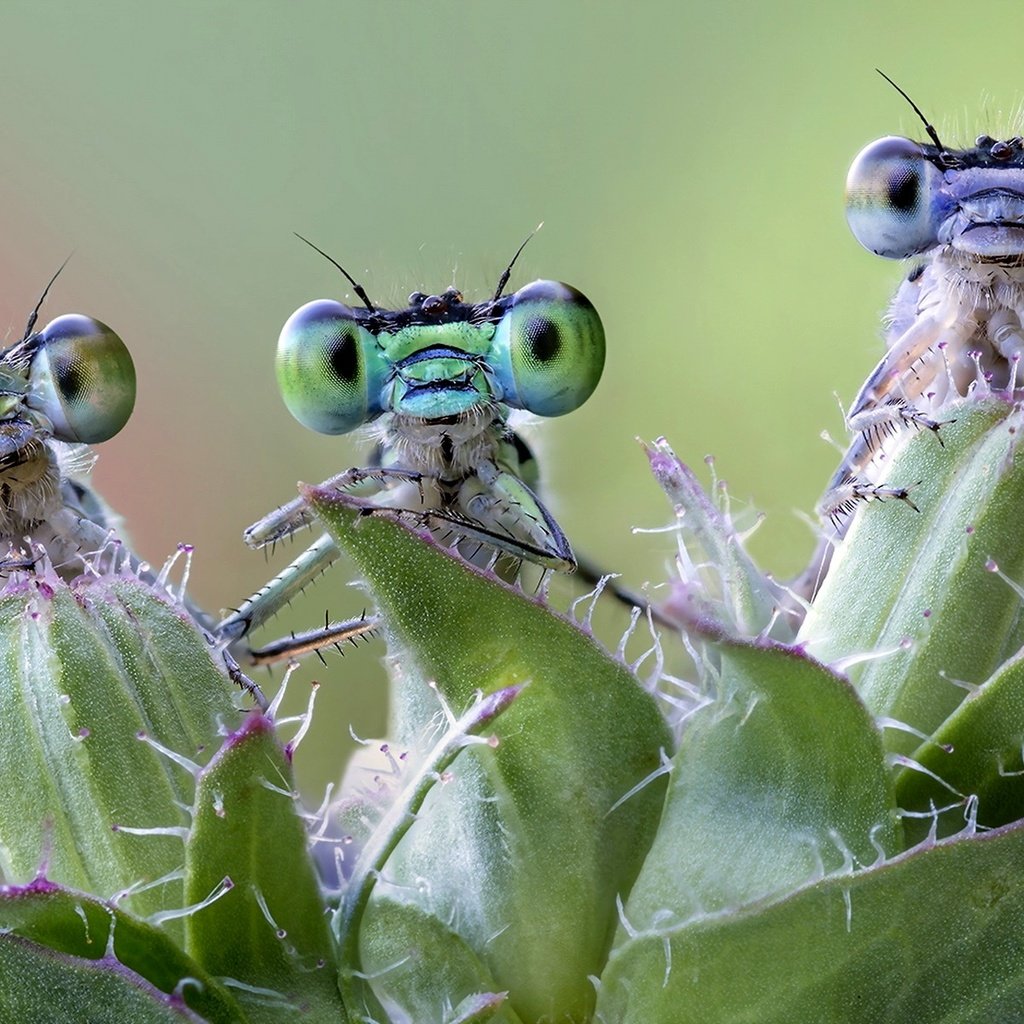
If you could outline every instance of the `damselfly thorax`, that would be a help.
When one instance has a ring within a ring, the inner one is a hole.
[[[7,537],[16,536],[49,516],[61,500],[60,487],[63,474],[60,470],[54,442],[46,443],[36,432],[32,426],[24,422],[0,421],[0,533]]]

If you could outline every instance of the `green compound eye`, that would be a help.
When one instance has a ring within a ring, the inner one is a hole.
[[[504,402],[543,416],[558,416],[572,411],[584,403],[597,386],[603,369],[605,354],[604,330],[596,310],[584,295],[570,286],[559,282],[539,280],[525,286],[511,297],[511,305],[498,325],[493,346],[493,368]]]
[[[128,421],[135,403],[136,379],[134,364],[125,344],[110,328],[95,319],[80,314],[67,314],[54,319],[39,334],[39,346],[32,359],[29,372],[30,388],[28,404],[42,412],[53,426],[53,436],[59,440],[90,444],[102,442],[116,435]]]
[[[303,306],[288,319],[279,338],[276,360],[277,381],[286,407],[299,422],[318,433],[341,434],[352,430],[381,412],[379,397],[386,370],[373,335],[361,325],[350,308],[334,300],[316,300]]]
[[[846,189],[847,220],[853,233],[863,246],[876,254],[890,258],[902,258],[926,251],[938,243],[937,230],[943,216],[938,190],[942,182],[942,173],[925,156],[919,143],[899,137],[887,137],[869,144],[855,159],[848,174]]]

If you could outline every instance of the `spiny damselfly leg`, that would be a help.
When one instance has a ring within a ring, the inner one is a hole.
[[[368,424],[377,444],[370,466],[348,470],[326,481],[330,486],[370,488],[377,506],[370,511],[452,534],[462,555],[484,563],[500,555],[563,572],[573,572],[577,563],[565,534],[535,492],[538,469],[529,448],[509,424],[513,410],[558,417],[581,406],[596,388],[604,365],[605,341],[601,321],[590,300],[569,285],[540,279],[504,297],[514,258],[490,299],[470,304],[454,286],[435,296],[414,292],[403,310],[376,308],[364,291],[337,263],[364,305],[356,310],[333,300],[316,300],[295,311],[283,328],[277,349],[277,378],[286,406],[303,425],[323,434],[343,434]],[[220,635],[235,641],[266,620],[338,556],[336,545],[326,534],[219,626]],[[298,499],[278,509],[246,530],[245,541],[254,548],[271,544],[312,523],[311,513]]]
[[[894,497],[910,503],[914,480],[898,486],[884,478],[891,440],[912,427],[939,433],[948,404],[978,387],[1019,395],[1018,367],[1024,347],[1024,143],[1019,135],[1002,141],[982,134],[971,148],[948,148],[918,108],[901,90],[923,122],[931,142],[923,143],[900,137],[885,137],[866,146],[851,164],[846,187],[847,218],[855,237],[869,250],[886,258],[912,261],[890,308],[885,336],[887,351],[859,391],[846,420],[856,433],[819,509],[834,533],[825,539],[800,588],[811,594],[824,574],[835,540],[843,534],[849,513],[863,500]]]
[[[136,382],[133,361],[122,340],[105,324],[81,314],[64,314],[35,331],[40,308],[57,275],[52,278],[29,318],[22,338],[0,350],[0,570],[31,569],[43,553],[60,575],[68,579],[81,575],[89,559],[104,551],[113,539],[116,518],[87,482],[94,459],[86,446],[113,438],[125,425],[134,407]]]

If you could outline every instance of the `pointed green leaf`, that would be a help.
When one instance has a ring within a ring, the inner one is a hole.
[[[661,919],[678,920],[732,910],[765,897],[786,893],[851,861],[859,867],[875,862],[883,849],[892,855],[902,848],[891,783],[877,729],[849,684],[795,649],[719,640],[722,664],[718,698],[692,715],[673,763],[669,794],[657,837],[626,907],[626,918],[634,928],[654,928]],[[627,938],[620,928],[619,944]]]
[[[629,890],[652,836],[665,787],[659,782],[641,785],[660,766],[659,754],[671,741],[652,698],[628,671],[577,626],[396,523],[359,512],[365,505],[327,490],[309,490],[315,508],[368,581],[386,620],[391,653],[393,733],[404,746],[416,747],[441,709],[438,692],[457,715],[470,706],[478,689],[487,693],[528,682],[513,706],[495,723],[498,745],[474,747],[458,756],[442,786],[435,786],[377,886],[378,895],[418,906],[452,927],[486,965],[500,990],[509,989],[509,1006],[524,1019],[586,1019],[595,1000],[589,976],[600,971],[616,925],[616,897]],[[387,974],[372,982],[379,993],[387,993]],[[375,958],[364,945],[363,958]]]
[[[1019,940],[1024,926],[1024,826],[921,849],[861,873],[828,877],[778,902],[680,920],[669,916],[637,930],[614,951],[601,982],[596,1020],[609,1024],[754,1024],[906,1024],[911,1021],[968,1024],[1020,1021],[1024,989],[1024,947]]]
[[[244,1024],[248,1020],[223,986],[199,967],[160,929],[140,921],[109,905],[41,879],[25,887],[10,887],[0,890],[0,1021],[129,1021],[200,1020],[218,1024]]]
[[[681,555],[677,563],[680,576],[672,581],[670,596],[663,604],[663,611],[678,618],[683,623],[713,623],[724,631],[743,637],[759,636],[775,619],[781,595],[779,587],[767,578],[745,550],[742,537],[727,512],[717,507],[705,492],[691,469],[677,457],[665,439],[661,437],[652,448],[645,448],[654,476],[673,505],[679,528]],[[784,618],[777,625],[784,632],[786,625]]]
[[[906,822],[907,832],[913,839],[922,840],[933,824],[932,809],[949,808],[938,815],[938,835],[946,835],[963,829],[966,815],[975,814],[980,825],[989,828],[1024,819],[1024,664],[1024,655],[1019,654],[1001,667],[985,684],[967,695],[962,703],[931,739],[920,746],[911,758],[915,766],[902,768],[896,778],[897,798],[901,807],[922,816]],[[966,798],[977,797],[977,808],[964,806]]]
[[[254,711],[239,732],[230,736],[199,777],[193,814],[194,823],[186,849],[186,900],[200,903],[228,877],[233,887],[215,902],[187,917],[186,949],[205,969],[238,988],[238,997],[254,1022],[301,1020],[334,1024],[347,1020],[337,987],[337,968],[324,904],[307,847],[307,834],[297,812],[290,759],[274,735],[272,722]]]
[[[919,513],[900,501],[874,502],[857,513],[798,637],[817,658],[830,663],[873,653],[883,654],[850,668],[850,675],[872,713],[902,722],[930,736],[966,695],[958,681],[979,686],[1024,640],[1019,597],[992,570],[996,564],[1013,579],[1024,579],[1024,532],[1020,528],[1020,511],[1024,504],[1024,412],[999,399],[967,399],[950,406],[939,439],[927,432],[911,438],[886,466],[887,484],[914,485],[911,495]],[[889,729],[885,736],[887,747],[909,755],[920,741],[906,732]]]
[[[215,743],[218,725],[235,717],[233,689],[184,609],[163,592],[137,580],[118,577],[83,578],[69,585],[50,574],[9,584],[0,598],[0,774],[5,782],[0,804],[0,868],[6,880],[23,881],[32,878],[45,860],[49,878],[104,897],[180,872],[185,857],[180,833],[189,825],[180,805],[192,803],[193,782],[188,773],[139,737],[145,732],[179,755],[201,758]],[[183,903],[180,875],[127,897],[126,906],[141,915]]]
[[[408,901],[399,902],[383,897],[375,905],[375,912],[367,918],[362,943],[366,952],[363,967],[371,979],[383,974],[388,978],[387,993],[388,1005],[400,1014],[399,1019],[420,1022],[490,1020],[498,1024],[521,1024],[521,1020],[505,999],[485,998],[480,993],[497,993],[501,987],[478,956],[451,927]],[[475,1006],[490,1016],[460,1018],[451,1007],[457,1004],[466,1012]],[[374,999],[371,992],[363,997],[368,1001]]]

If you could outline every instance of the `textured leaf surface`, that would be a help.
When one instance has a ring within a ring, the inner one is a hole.
[[[0,1020],[15,1022],[100,1021],[207,1021],[218,1024],[245,1024],[247,1019],[231,995],[172,942],[164,932],[85,895],[60,888],[42,879],[26,887],[0,889]]]
[[[902,848],[891,783],[877,729],[849,684],[792,648],[719,641],[722,664],[718,698],[692,715],[674,760],[667,803],[655,842],[624,912],[630,928],[650,929],[665,924],[735,911],[753,901],[783,894],[852,862],[859,867],[875,863],[883,849],[891,856]],[[628,941],[628,933],[620,927],[618,945]]]
[[[976,813],[978,824],[988,828],[1011,823],[1024,817],[1024,656],[1018,655],[1006,663],[983,686],[968,694],[963,702],[931,739],[919,746],[912,759],[925,770],[904,767],[897,776],[897,799],[903,808],[923,815],[932,808],[949,808],[938,815],[939,834],[950,834],[963,828],[967,813]],[[934,824],[931,815],[907,821],[907,830],[913,839],[922,839]],[[976,796],[977,808],[969,811],[964,800]]]
[[[253,1021],[343,1022],[346,1018],[337,987],[337,969],[326,914],[307,847],[307,835],[295,805],[290,761],[274,735],[272,724],[263,716],[253,712],[239,732],[229,737],[201,775],[197,787],[193,829],[186,850],[186,899],[192,904],[203,900],[227,877],[232,880],[231,890],[187,919],[187,950],[206,970],[238,985],[238,996]]]
[[[1013,1024],[1024,1020],[1024,947],[1019,940],[1024,924],[1024,828],[1018,827],[965,840],[953,840],[855,875],[828,878],[778,902],[681,923],[666,920],[641,930],[617,948],[602,979],[596,1019],[604,1024],[822,1024],[905,1024],[910,1021],[950,1024]]]
[[[105,897],[181,869],[184,855],[180,838],[174,835],[137,835],[114,827],[167,829],[189,825],[180,805],[191,803],[193,784],[188,773],[138,737],[144,731],[178,754],[202,759],[215,745],[217,726],[234,718],[233,689],[213,661],[206,644],[182,609],[147,585],[127,578],[82,579],[69,586],[51,575],[11,584],[0,598],[0,773],[5,781],[0,807],[0,869],[10,882],[33,878],[44,859],[51,879]],[[183,903],[180,876],[128,897],[126,906],[141,915]]]
[[[368,581],[387,622],[391,652],[393,732],[404,746],[415,747],[440,711],[438,695],[425,684],[432,680],[456,715],[469,707],[477,690],[490,692],[526,682],[524,692],[496,724],[497,748],[479,747],[460,754],[443,783],[431,792],[414,825],[389,862],[377,892],[448,923],[485,964],[499,988],[510,992],[508,1005],[524,1020],[586,1019],[595,999],[589,976],[600,971],[616,925],[615,899],[631,887],[653,834],[665,788],[659,780],[614,806],[659,767],[659,752],[671,742],[652,698],[639,687],[634,677],[579,628],[394,522],[360,515],[360,503],[326,490],[310,491],[314,506]],[[374,980],[376,990],[387,993],[387,974]]]
[[[367,952],[364,967],[370,976],[387,972],[389,998],[398,1004],[411,1020],[445,1022],[457,1018],[452,1005],[464,1003],[463,1009],[480,999],[479,992],[501,992],[501,986],[490,974],[485,964],[449,926],[406,901],[399,903],[386,898],[379,900],[364,926],[363,945]],[[497,1024],[521,1024],[521,1020],[504,1000],[488,1008],[490,1016],[469,1019],[493,1020]]]

